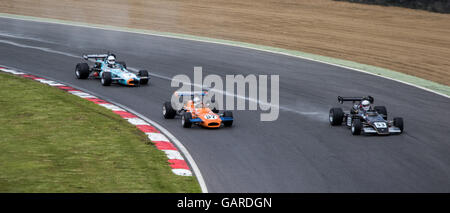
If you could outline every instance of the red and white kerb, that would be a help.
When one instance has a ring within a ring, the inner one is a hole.
[[[38,81],[39,82],[55,87],[106,108],[112,111],[136,127],[141,131],[145,133],[155,146],[158,149],[166,153],[171,168],[176,175],[187,176],[192,176],[191,170],[176,146],[163,134],[155,127],[146,122],[144,119],[115,105],[90,94],[58,82],[22,72],[16,71],[2,67],[0,67],[0,71],[9,73]]]

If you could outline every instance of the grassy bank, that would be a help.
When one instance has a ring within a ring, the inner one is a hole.
[[[0,73],[0,192],[201,192],[195,177],[176,176],[171,171],[164,153],[151,145],[149,140],[144,134],[114,113],[92,103],[54,88],[29,80],[6,74]]]

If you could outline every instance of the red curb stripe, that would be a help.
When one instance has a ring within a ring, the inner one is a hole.
[[[46,79],[39,77],[35,77],[37,78],[31,78],[34,80],[46,80]]]
[[[168,159],[169,163],[171,163],[170,166],[174,169],[184,169],[189,170],[189,168],[186,162],[187,161],[175,159]]]
[[[137,116],[131,113],[124,111],[112,111],[115,113],[119,115],[123,118],[137,118]]]
[[[29,78],[38,78],[38,77],[33,75],[27,74],[22,74],[22,77]]]
[[[162,150],[177,150],[177,148],[171,143],[167,141],[152,141],[155,145],[157,149]]]
[[[159,133],[159,132],[155,127],[148,125],[136,125],[137,129],[138,127],[142,132],[147,133]]]
[[[77,90],[75,88],[67,86],[57,86],[57,88],[68,91]]]
[[[95,103],[96,104],[110,104],[110,103],[101,99],[95,98],[84,98],[87,100]]]

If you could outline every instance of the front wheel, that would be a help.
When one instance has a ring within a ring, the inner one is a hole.
[[[148,84],[149,78],[148,80],[149,76],[148,71],[144,70],[140,70],[138,74],[139,77],[145,77],[145,79],[140,79],[140,84],[144,85]]]
[[[233,113],[230,111],[226,111],[223,113],[223,117],[226,117],[233,118]],[[230,121],[223,121],[225,127],[229,127],[232,126],[233,122],[233,120],[228,120]]]
[[[101,79],[101,84],[104,86],[110,86],[112,82],[112,76],[110,72],[103,72]]]
[[[192,114],[189,112],[185,112],[182,117],[181,122],[182,122],[182,126],[185,128],[191,128],[192,124],[192,122],[190,121],[192,118]]]
[[[360,135],[362,127],[362,123],[361,123],[360,119],[353,119],[352,125],[351,128],[352,135]]]
[[[176,113],[176,112],[173,108],[171,104],[171,102],[165,102],[163,105],[163,115],[165,119],[173,119],[175,117]]]
[[[84,79],[88,78],[90,73],[89,66],[87,63],[79,63],[76,65],[75,74],[78,80],[79,79]]]
[[[401,132],[403,132],[404,126],[403,119],[400,117],[395,117],[393,120],[393,122],[394,126],[399,128]]]
[[[342,109],[340,108],[331,108],[329,114],[329,121],[332,126],[334,126],[341,125],[343,121],[344,115],[344,113]]]

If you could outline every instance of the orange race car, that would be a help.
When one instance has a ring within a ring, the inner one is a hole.
[[[225,111],[221,114],[215,109],[209,109],[209,103],[204,104],[201,98],[207,94],[206,90],[202,92],[175,92],[176,97],[186,96],[191,97],[185,101],[181,107],[174,107],[176,108],[180,108],[179,110],[175,110],[170,101],[163,104],[163,114],[164,118],[169,119],[173,119],[177,115],[181,116],[181,123],[184,128],[190,128],[194,124],[204,127],[209,128],[219,128],[223,125],[223,126],[228,127],[232,126],[233,120],[233,115],[231,111]]]

